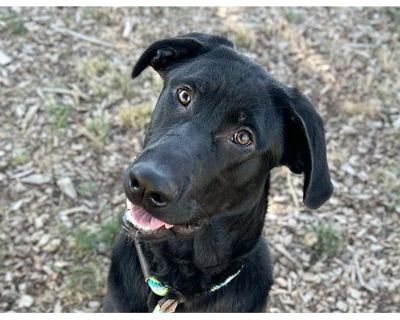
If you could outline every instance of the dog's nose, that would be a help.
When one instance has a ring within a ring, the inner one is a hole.
[[[139,163],[132,167],[129,173],[129,178],[130,188],[135,197],[141,198],[141,200],[144,205],[156,208],[164,207],[173,201],[177,194],[178,187],[166,173],[164,173],[154,165],[147,163]]]

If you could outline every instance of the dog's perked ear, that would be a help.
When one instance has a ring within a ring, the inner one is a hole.
[[[285,120],[284,141],[284,147],[281,164],[288,166],[291,171],[298,174],[304,173],[303,201],[306,206],[312,209],[317,209],[329,199],[333,192],[333,187],[330,178],[330,174],[327,161],[324,129],[322,120],[309,100],[296,89],[284,87],[273,91],[274,99],[278,108],[282,108]]]
[[[233,44],[228,40],[222,37],[208,35],[200,33],[190,33],[184,35],[162,40],[155,42],[146,49],[140,57],[133,69],[132,74],[132,78],[137,77],[147,66],[151,65],[162,77],[169,67],[178,62],[198,56],[223,45],[229,47],[234,48]]]

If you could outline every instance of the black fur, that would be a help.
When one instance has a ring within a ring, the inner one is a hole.
[[[154,111],[149,131],[146,135],[144,150],[128,168],[124,183],[125,193],[131,202],[143,207],[155,217],[178,227],[167,230],[163,228],[150,235],[138,234],[153,275],[182,294],[185,300],[177,307],[177,312],[260,312],[265,310],[269,290],[273,282],[271,260],[262,232],[267,206],[269,183],[269,173],[275,166],[286,165],[295,173],[304,173],[304,204],[314,209],[322,205],[333,194],[326,157],[325,141],[322,121],[309,101],[296,90],[285,86],[272,78],[261,67],[237,52],[232,43],[221,37],[194,33],[155,42],[145,51],[135,66],[132,74],[135,78],[150,64],[163,78],[164,86]],[[124,222],[127,231],[119,236],[114,247],[104,308],[105,312],[151,312],[159,299],[150,290],[144,281],[132,238],[137,232]],[[169,195],[164,205],[156,205],[148,201],[146,191],[132,192],[132,181],[139,170],[144,170],[151,181],[153,187]],[[248,146],[235,144],[232,137],[243,127],[253,132],[254,143]],[[192,101],[186,108],[177,101],[177,87],[188,86],[192,92]],[[221,282],[243,266],[242,272],[226,286],[214,292],[209,292],[212,286]],[[193,229],[184,228],[188,224],[197,228]]]

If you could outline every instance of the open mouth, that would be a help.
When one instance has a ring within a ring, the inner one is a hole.
[[[132,228],[137,231],[144,235],[160,235],[165,233],[161,231],[171,230],[174,234],[179,235],[188,235],[202,227],[203,223],[193,223],[179,224],[173,225],[156,218],[149,213],[141,207],[132,203],[127,198],[127,209],[123,216],[123,220],[125,224],[125,230],[129,232]],[[129,227],[126,225],[129,224]]]
[[[141,231],[150,232],[157,230],[163,227],[166,229],[170,229],[174,226],[156,218],[149,213],[141,207],[134,204],[127,199],[127,209],[125,213],[125,217],[126,221],[130,223],[137,229]]]

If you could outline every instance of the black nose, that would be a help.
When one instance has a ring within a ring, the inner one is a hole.
[[[138,163],[132,167],[129,173],[129,187],[134,196],[141,201],[143,205],[153,207],[165,207],[174,200],[178,192],[178,185],[174,183],[170,176],[158,168],[154,164],[148,163]]]

